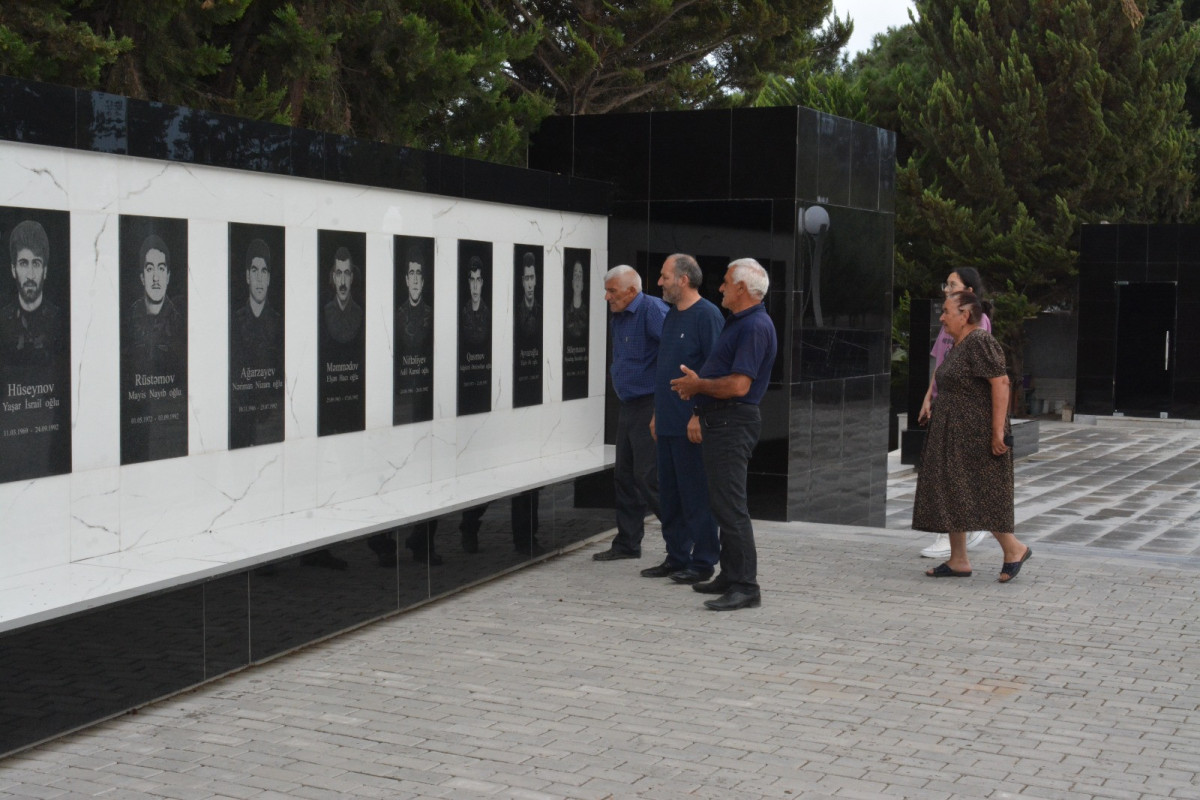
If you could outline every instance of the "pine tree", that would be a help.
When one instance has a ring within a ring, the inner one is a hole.
[[[957,265],[977,266],[991,285],[997,304],[997,331],[1019,376],[1022,320],[1042,308],[1069,300],[1076,257],[1074,246],[1080,223],[1178,221],[1188,216],[1197,137],[1184,108],[1185,81],[1200,45],[1200,29],[1182,26],[1177,8],[1161,13],[1152,32],[1133,24],[1120,4],[1072,0],[917,0],[917,32],[928,54],[932,84],[908,86],[901,99],[899,119],[915,153],[898,172],[897,282],[931,287]]]
[[[6,0],[0,7],[0,73],[280,122],[357,137],[521,164],[529,134],[548,114],[700,107],[731,104],[734,92],[760,87],[766,73],[808,60],[831,65],[850,32],[836,17],[825,26],[832,0],[641,0],[627,3],[602,0],[86,0]]]
[[[522,91],[550,98],[558,114],[582,114],[727,106],[734,93],[756,94],[769,74],[793,74],[801,63],[812,62],[822,69],[833,64],[850,36],[849,26],[831,14],[832,0],[639,0],[635,2],[613,2],[602,0],[513,0],[486,4],[504,8],[516,30],[540,32],[540,40],[531,57],[514,61],[508,70],[511,79]]]

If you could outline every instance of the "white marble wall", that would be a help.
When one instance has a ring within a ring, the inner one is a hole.
[[[173,163],[0,142],[0,205],[66,210],[71,213],[71,326],[73,470],[69,475],[0,484],[0,576],[31,572],[190,537],[411,487],[415,490],[461,476],[602,445],[605,309],[601,284],[607,261],[606,218]],[[121,214],[188,218],[189,456],[120,467],[117,228]],[[286,424],[282,443],[228,452],[227,332],[228,306],[228,221],[286,227]],[[367,232],[366,431],[317,438],[317,230],[323,229]],[[436,249],[434,418],[431,422],[392,427],[392,234],[434,237]],[[455,418],[457,242],[460,237],[493,242],[493,412]],[[515,242],[545,246],[544,404],[515,410],[511,404],[513,271],[510,266]],[[561,400],[562,321],[555,298],[562,297],[562,252],[567,246],[592,250],[592,314],[589,398],[565,403]]]

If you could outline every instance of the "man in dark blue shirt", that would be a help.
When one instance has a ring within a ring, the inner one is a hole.
[[[664,261],[658,283],[662,287],[663,297],[672,306],[664,321],[656,374],[655,411],[652,428],[657,444],[658,480],[663,536],[666,546],[666,558],[662,564],[642,570],[644,577],[669,577],[677,583],[692,584],[710,579],[719,558],[718,528],[710,510],[701,445],[688,439],[688,425],[699,425],[690,402],[683,400],[671,389],[670,381],[679,375],[680,364],[699,370],[714,348],[724,322],[720,309],[699,295],[704,273],[691,255],[673,254]]]
[[[722,596],[704,603],[712,610],[731,610],[761,605],[756,553],[746,491],[748,463],[761,430],[760,403],[765,394],[778,345],[774,326],[762,303],[770,283],[767,273],[755,259],[744,258],[730,263],[721,288],[723,306],[732,312],[711,354],[698,373],[681,364],[682,376],[670,382],[682,399],[694,399],[701,426],[688,432],[690,437],[701,440],[712,512],[720,527],[720,574],[710,582],[693,584],[696,591]]]
[[[614,476],[617,525],[618,530],[609,550],[593,555],[594,560],[605,561],[640,557],[647,509],[659,516],[655,444],[649,428],[654,409],[654,385],[660,337],[667,306],[661,299],[643,294],[641,278],[632,267],[622,265],[613,268],[605,276],[605,298],[612,312],[611,325],[613,360],[610,373],[620,404],[618,419]]]

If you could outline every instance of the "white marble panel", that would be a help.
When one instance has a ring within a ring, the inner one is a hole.
[[[515,279],[513,266],[514,254],[514,242],[510,239],[493,241],[492,294],[491,298],[492,318],[492,413],[512,409],[514,330],[513,332]]]
[[[434,420],[452,420],[456,413],[458,327],[457,278],[457,240],[441,238],[435,238],[434,340]]]
[[[225,201],[224,197],[200,192],[196,178],[197,173],[213,169],[183,164],[131,159],[128,166],[118,171],[118,209],[120,214],[186,219],[199,215],[208,216]]]
[[[65,475],[0,484],[0,565],[0,577],[68,563],[70,556],[70,515],[69,488],[70,476]]]
[[[210,532],[249,522],[255,522],[280,516],[283,512],[284,444],[272,444],[262,446],[215,452],[187,459],[192,471],[190,479],[193,483],[196,495],[203,498],[208,511],[197,518],[196,531]]]
[[[458,455],[457,444],[460,434],[460,420],[453,416],[453,401],[448,402],[450,415],[435,414],[435,419],[430,425],[430,440],[431,480],[436,481],[451,479],[458,473]],[[453,397],[453,385],[449,393]]]
[[[119,156],[106,154],[78,153],[69,158],[69,185],[70,205],[73,210],[117,214],[120,192],[119,173],[131,167],[131,160]]]
[[[592,250],[590,294],[589,369],[589,397],[603,397],[606,390],[608,306],[604,298],[603,277],[609,269],[607,249],[598,247]],[[603,430],[603,412],[599,419],[599,427]]]
[[[234,222],[273,225],[285,225],[285,198],[289,191],[296,191],[297,179],[255,173],[232,169],[198,167],[193,170],[194,184],[193,192],[200,197],[211,198],[210,202],[188,205],[188,215],[192,220],[207,219],[219,222]]]
[[[606,219],[432,196],[0,142],[0,203],[70,210],[74,475],[0,485],[0,573],[41,571],[60,564],[80,591],[53,582],[49,592],[85,602],[190,578],[218,565],[265,558],[289,548],[298,551],[364,529],[462,507],[530,485],[561,480],[571,468],[594,469],[602,455],[577,456],[577,448],[602,449],[605,313],[601,284],[606,260]],[[119,213],[189,219],[189,456],[123,467],[119,465]],[[227,333],[228,327],[227,222],[286,225],[287,291],[285,443],[227,452]],[[317,229],[367,232],[367,427],[365,432],[317,439]],[[391,427],[393,233],[436,238],[434,422]],[[456,418],[457,242],[460,237],[493,242],[493,413]],[[545,249],[543,405],[524,409],[511,408],[512,363],[513,243],[541,244]],[[591,398],[560,403],[562,255],[565,246],[592,250]],[[0,584],[0,598],[12,598],[12,582]],[[64,566],[73,561],[93,565],[83,572]]]
[[[119,295],[117,271],[118,233],[117,217],[110,214],[76,211],[71,214],[71,244],[72,434],[72,458],[75,472],[119,466]]]
[[[388,205],[383,202],[385,196],[397,194],[380,189],[344,184],[325,183],[322,187],[320,203],[315,206],[313,215],[304,225],[319,229],[360,232],[372,232],[381,230],[388,211]]]
[[[21,207],[64,210],[70,208],[69,152],[49,147],[4,142],[4,157],[0,159],[0,205]]]
[[[563,255],[561,247],[556,244],[547,247],[544,261],[543,312],[543,400],[547,405],[561,403],[562,389],[561,369],[563,353]]]
[[[347,538],[414,522],[438,513],[450,513],[528,488],[577,477],[612,463],[612,446],[600,446],[405,488],[385,490],[380,495],[356,498],[253,522],[233,522],[227,514],[222,526],[189,525],[194,529],[168,540],[145,542],[139,547],[96,556],[70,564],[31,570],[0,580],[0,631],[89,608],[280,558]],[[203,456],[174,460],[180,464],[217,459]],[[306,440],[305,444],[315,446],[315,440]]]
[[[288,228],[286,236],[287,290],[285,324],[285,436],[287,440],[317,436],[317,325],[318,321],[317,244],[316,228]]]
[[[434,235],[434,204],[430,202],[429,196],[406,192],[383,192],[385,198],[380,230],[387,234],[430,237]]]
[[[601,394],[563,404],[561,410],[563,424],[560,429],[560,439],[564,453],[604,446],[604,420],[605,397]]]
[[[283,443],[284,453],[284,474],[283,505],[284,513],[292,514],[307,512],[318,506],[319,448],[319,440],[313,436],[303,438],[288,439]]]
[[[368,234],[366,243],[365,346],[365,424],[368,429],[391,427],[393,418],[393,395],[394,261],[393,239],[391,235]]]
[[[224,505],[217,493],[202,485],[195,477],[201,456],[159,460],[121,467],[120,497],[121,507],[121,550],[131,550],[147,544],[174,538],[183,538],[205,530],[208,522]]]
[[[120,551],[120,536],[120,469],[116,466],[75,472],[70,478],[70,561],[74,562],[101,555]]]
[[[456,443],[456,477],[509,464],[525,462],[537,458],[541,452],[542,409],[535,407],[530,409],[513,409],[459,418]]]
[[[318,445],[317,506],[321,507],[375,493],[369,487],[381,485],[389,466],[384,456],[372,447],[365,432],[355,432],[321,437]]]
[[[229,355],[228,338],[229,322],[228,223],[191,219],[188,232],[188,372],[189,454],[198,454],[224,450],[228,448],[229,393]]]

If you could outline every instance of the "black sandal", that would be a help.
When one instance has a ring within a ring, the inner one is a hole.
[[[1026,552],[1018,562],[1007,562],[1003,563],[1000,577],[998,578],[998,582],[1004,583],[1011,582],[1019,573],[1024,563],[1032,557],[1032,549],[1027,546]]]
[[[929,577],[939,578],[944,577],[951,577],[962,578],[969,577],[973,574],[971,570],[961,571],[953,569],[945,562],[930,570],[927,570],[925,574]]]

